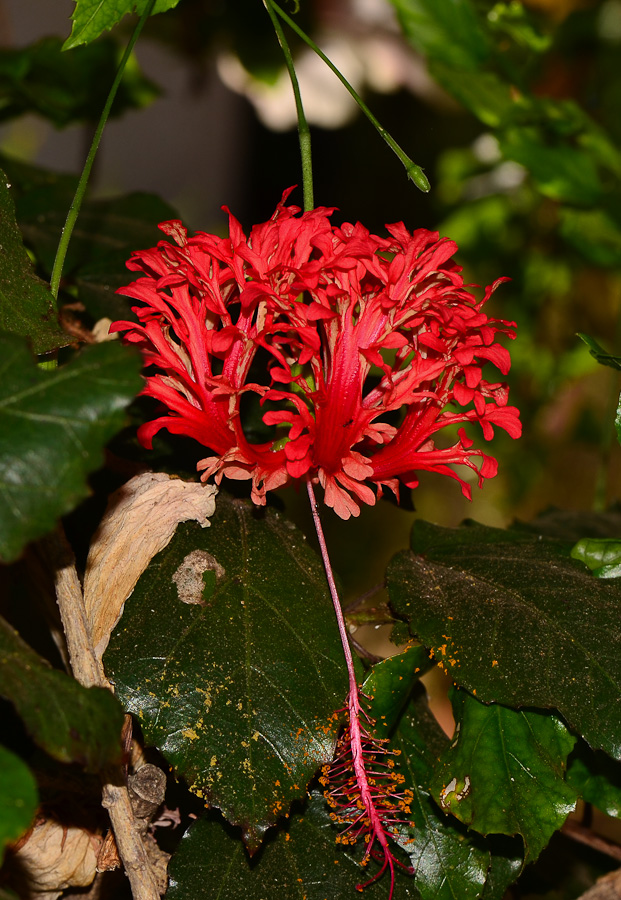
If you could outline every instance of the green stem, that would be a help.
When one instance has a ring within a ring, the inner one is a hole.
[[[325,54],[321,50],[318,46],[273,0],[264,0],[323,61],[336,75],[382,138],[398,157],[406,169],[407,175],[421,191],[426,192],[430,191],[430,184],[421,167],[415,164],[412,160],[383,127],[353,87]]]
[[[264,0],[264,4],[273,24],[276,34],[284,56],[286,65],[290,78],[294,95],[296,108],[303,180],[303,194],[304,210],[308,211],[314,208],[313,176],[312,167],[311,138],[310,129],[304,112],[299,84],[292,55],[282,27],[274,10],[283,15],[282,10],[271,0]]]
[[[63,268],[69,243],[85,194],[93,164],[110,111],[123,76],[125,67],[138,37],[155,4],[155,0],[148,0],[144,10],[134,30],[120,63],[94,135],[92,142],[60,239],[52,272],[50,285],[53,296],[57,298]]]

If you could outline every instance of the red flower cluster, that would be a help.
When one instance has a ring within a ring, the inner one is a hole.
[[[180,221],[165,222],[159,228],[176,242],[161,241],[155,248],[133,254],[127,266],[145,275],[119,292],[142,302],[134,310],[141,324],[121,320],[110,327],[141,348],[146,365],[158,371],[148,375],[143,393],[163,401],[168,413],[140,427],[139,438],[147,448],[160,428],[194,438],[213,452],[197,465],[204,477],[251,479],[253,502],[263,505],[266,491],[304,477],[323,485],[326,502],[344,519],[358,514],[360,501],[372,505],[385,487],[397,494],[399,481],[414,488],[419,470],[433,470],[459,480],[464,494],[470,498],[470,487],[450,466],[458,464],[477,471],[479,484],[497,473],[496,461],[474,447],[461,425],[479,422],[488,441],[496,424],[516,438],[521,432],[518,409],[507,405],[508,387],[484,380],[481,366],[490,361],[505,375],[511,366],[508,351],[494,341],[499,332],[514,338],[514,323],[489,319],[481,309],[502,278],[486,289],[481,301],[472,296],[452,258],[456,244],[422,228],[410,234],[402,223],[387,226],[389,238],[373,235],[360,224],[330,225],[332,209],[318,208],[300,215],[299,207],[286,206],[287,190],[273,217],[245,236],[238,221],[230,215],[230,238],[201,233],[189,238]],[[263,424],[273,427],[273,438],[264,444],[250,441],[239,410],[249,393],[261,403]],[[452,446],[436,446],[436,433],[449,426],[454,436]]]

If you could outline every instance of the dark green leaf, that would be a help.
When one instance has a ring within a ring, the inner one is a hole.
[[[242,826],[251,851],[256,850],[266,829],[286,813],[292,800],[304,796],[306,786],[320,765],[332,759],[338,727],[335,711],[342,707],[348,688],[339,638],[321,564],[294,526],[269,509],[264,516],[247,505],[221,495],[209,530],[184,524],[138,582],[103,661],[121,699],[139,718],[147,741],[157,746],[197,795],[221,809],[228,821]],[[180,591],[184,581],[193,588],[194,597]]]
[[[391,0],[400,20],[405,35],[417,50],[423,53],[431,60],[441,62],[456,68],[474,69],[488,58],[490,51],[489,39],[480,24],[476,13],[470,0]]]
[[[497,835],[492,835],[487,838],[491,851],[491,863],[484,889],[481,895],[481,900],[504,900],[507,896],[507,888],[517,880],[522,870],[524,864],[522,847],[517,848],[516,843],[522,844],[521,838],[507,838]]]
[[[80,48],[71,54],[63,54],[61,50],[62,40],[56,37],[47,37],[36,43],[20,49],[0,49],[0,121],[13,119],[24,113],[37,113],[47,118],[58,127],[81,121],[97,122],[118,68],[118,46],[112,38],[106,38],[91,46]],[[158,96],[158,89],[140,73],[137,63],[133,61],[119,89],[111,115],[118,116],[128,109],[147,105]]]
[[[549,143],[540,129],[529,127],[509,128],[499,135],[501,150],[507,158],[521,164],[529,171],[542,194],[551,199],[579,205],[590,206],[598,202],[602,193],[602,188],[595,162],[590,154],[567,143]]]
[[[388,589],[395,611],[409,620],[412,633],[435,653],[457,683],[475,692],[481,701],[542,708],[556,708],[591,745],[621,759],[621,625],[618,612],[621,601],[621,587],[616,579],[595,579],[580,562],[570,559],[571,544],[518,532],[490,528],[473,523],[456,529],[444,529],[419,521],[412,530],[412,552],[399,553],[388,568]]]
[[[34,816],[38,803],[38,794],[35,780],[28,767],[15,755],[0,744],[0,865],[2,861],[5,844],[15,842],[28,828]]]
[[[0,329],[10,330],[30,339],[34,352],[42,353],[64,346],[71,340],[59,327],[53,298],[47,285],[34,274],[30,260],[22,242],[22,237],[16,224],[14,206],[5,174],[0,169]]]
[[[617,818],[621,817],[621,764],[600,751],[592,751],[583,741],[579,741],[569,760],[567,780],[585,802],[591,803],[607,815]]]
[[[571,557],[581,561],[586,565],[599,577],[618,577],[621,572],[621,540],[615,539],[599,539],[583,538],[571,549]]]
[[[24,341],[13,335],[0,335],[0,557],[8,562],[17,558],[27,543],[51,530],[58,517],[70,511],[89,491],[85,477],[102,464],[104,444],[122,427],[126,407],[140,388],[140,359],[120,344],[108,343],[89,347],[67,365],[52,371],[44,371],[37,367]]]
[[[96,687],[86,689],[63,672],[53,669],[26,644],[4,619],[0,618],[0,694],[12,703],[33,740],[50,755],[61,762],[78,762],[90,770],[99,772],[105,765],[118,761],[121,754],[120,736],[123,723],[123,712],[118,702],[108,690]]]
[[[576,334],[587,346],[591,355],[601,364],[621,371],[621,357],[611,354],[604,350],[598,342],[588,335],[581,333]]]
[[[125,263],[132,251],[152,247],[161,235],[157,228],[157,223],[176,217],[175,211],[161,199],[152,194],[134,193],[109,200],[87,201],[83,204],[67,255],[64,273],[69,276],[84,267],[107,263],[109,273],[115,273],[126,283],[134,277],[125,270]],[[41,187],[23,195],[17,203],[18,221],[27,240],[45,269],[51,271],[60,234],[64,225],[67,210],[74,194],[64,182]]]
[[[565,783],[566,759],[576,740],[556,716],[533,710],[516,710],[496,704],[485,705],[464,691],[453,690],[452,701],[457,727],[455,739],[445,753],[432,785],[432,792],[439,805],[482,834],[520,834],[524,841],[527,861],[534,861],[575,806],[577,792]]]
[[[583,537],[596,538],[608,538],[621,536],[621,508],[618,504],[614,504],[607,510],[603,512],[564,510],[552,507],[540,514],[534,520],[527,522],[517,521],[512,525],[512,529],[535,535],[541,535],[551,538],[557,538],[570,544],[574,544]]]
[[[91,42],[105,30],[109,30],[119,23],[124,16],[135,12],[139,15],[143,13],[148,0],[75,0],[76,7],[72,15],[73,25],[71,35],[64,43],[63,50],[69,50],[82,44]],[[164,12],[176,6],[179,0],[156,0],[152,14]]]
[[[302,815],[294,815],[284,829],[273,835],[257,855],[250,860],[241,842],[227,832],[219,822],[213,819],[202,819],[193,824],[184,837],[170,864],[167,900],[263,900],[276,897],[280,900],[323,900],[358,896],[355,887],[373,875],[373,870],[361,868],[351,851],[346,851],[334,843],[337,833],[328,815],[322,794],[313,792]],[[413,877],[397,872],[393,900],[416,900],[418,896]],[[365,888],[363,896],[369,900],[386,900],[389,889],[389,879],[386,874],[378,883]]]

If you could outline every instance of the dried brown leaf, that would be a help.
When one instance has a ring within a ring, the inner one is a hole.
[[[19,844],[19,849],[12,855],[20,874],[20,896],[25,900],[56,900],[66,888],[74,886],[88,886],[94,880],[101,837],[78,827],[66,827],[52,819],[38,822]]]
[[[84,599],[89,630],[97,658],[100,663],[111,633],[121,616],[125,602],[152,558],[169,543],[179,523],[195,519],[203,528],[210,525],[208,517],[214,514],[217,489],[211,485],[185,482],[162,473],[143,473],[133,478],[111,495],[106,512],[92,542],[88,557],[84,585]]]

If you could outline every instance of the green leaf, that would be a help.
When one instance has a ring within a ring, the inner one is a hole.
[[[430,73],[438,83],[467,109],[489,127],[496,128],[509,116],[514,103],[510,85],[492,72],[471,71],[450,66],[443,62],[435,60],[429,65]]]
[[[11,702],[33,740],[52,757],[64,763],[76,762],[97,773],[107,764],[119,761],[121,753],[120,735],[123,723],[123,712],[117,700],[108,690],[96,687],[86,689],[63,672],[53,669],[27,645],[7,622],[0,617],[0,695]]]
[[[584,741],[579,741],[570,757],[567,775],[567,782],[582,798],[586,803],[591,803],[607,815],[613,817],[621,818],[621,764],[600,751],[592,751]]]
[[[484,702],[558,709],[568,722],[592,745],[621,760],[621,719],[617,713],[621,696],[621,625],[618,612],[621,601],[621,586],[616,579],[595,579],[580,562],[569,558],[572,544],[516,531],[505,531],[471,523],[456,529],[444,529],[421,521],[413,525],[411,551],[398,554],[387,569],[389,593],[395,612],[409,621],[412,634],[432,650],[454,679]]]
[[[576,741],[556,715],[534,710],[516,710],[496,704],[485,705],[464,691],[452,690],[452,702],[457,727],[454,741],[442,757],[442,765],[434,779],[432,793],[439,804],[463,822],[485,835],[492,833],[521,835],[524,841],[527,861],[534,861],[575,806],[577,792],[565,783],[566,760]]]
[[[137,276],[127,271],[126,263],[133,251],[154,246],[161,236],[156,223],[178,218],[177,212],[167,203],[154,195],[137,192],[112,199],[87,201],[82,206],[77,226],[72,236],[64,266],[64,280],[77,286],[77,298],[95,320],[107,316],[112,319],[127,318],[130,301],[114,292],[129,283]],[[40,185],[23,192],[17,203],[17,217],[25,238],[44,270],[51,274],[59,239],[65,222],[66,211],[71,203],[75,189],[69,181],[63,180]]]
[[[376,722],[375,733],[383,739],[399,724],[390,745],[400,752],[399,768],[405,779],[404,788],[412,791],[411,818],[414,825],[405,828],[403,845],[415,870],[415,884],[422,900],[453,900],[457,896],[466,900],[474,900],[480,896],[490,864],[490,851],[485,841],[477,835],[468,836],[461,826],[451,827],[430,796],[429,787],[437,760],[449,742],[429,709],[424,689],[418,680],[431,665],[426,647],[418,646],[376,664],[366,678],[362,687],[363,693],[371,698],[370,712]],[[398,721],[404,705],[409,701],[407,709]]]
[[[416,50],[425,54],[430,60],[444,63],[455,68],[474,69],[489,58],[491,48],[488,38],[479,21],[471,0],[392,0],[405,34]]]
[[[6,844],[15,842],[28,828],[35,814],[38,803],[38,794],[35,779],[27,766],[15,755],[0,744],[0,863],[1,865]]]
[[[138,192],[111,199],[87,201],[82,205],[78,222],[67,255],[64,275],[69,276],[86,266],[107,262],[110,269],[115,266],[125,283],[133,277],[125,269],[125,263],[132,251],[153,246],[161,236],[156,223],[177,217],[175,210],[164,201],[154,195]],[[21,229],[43,267],[51,272],[60,235],[65,222],[66,211],[74,193],[65,182],[39,188],[23,195],[17,203],[17,214]]]
[[[169,545],[156,558],[138,582],[103,661],[126,708],[138,716],[148,743],[156,745],[198,796],[220,809],[230,822],[241,826],[251,852],[257,849],[267,828],[288,812],[291,801],[302,796],[317,768],[332,758],[338,729],[336,710],[341,708],[347,693],[347,675],[321,563],[292,524],[270,510],[263,515],[246,504],[220,495],[209,530],[190,524],[182,525]]]
[[[22,242],[22,237],[15,220],[15,209],[5,174],[0,169],[0,330],[11,330],[22,336],[29,338],[35,353],[43,353],[67,345],[71,339],[59,328],[53,297],[47,285],[34,274],[31,262]]]
[[[411,816],[414,826],[405,830],[409,842],[405,845],[415,871],[415,884],[422,900],[475,900],[482,894],[491,860],[489,846],[485,839],[475,834],[468,834],[464,826],[454,820],[448,820],[431,797],[429,787],[438,758],[448,744],[448,739],[429,710],[422,686],[417,691],[401,721],[392,742],[394,747],[401,751],[400,769],[406,778],[404,787],[412,790]]]
[[[71,34],[63,46],[63,50],[68,50],[76,47],[81,44],[88,43],[94,40],[105,30],[109,30],[119,23],[128,14],[135,13],[140,16],[144,11],[148,0],[75,0],[76,6],[72,16],[73,24]],[[156,0],[152,15],[166,11],[175,7],[180,0]]]
[[[417,683],[421,676],[434,665],[426,648],[420,645],[409,647],[403,652],[386,659],[374,665],[364,681],[362,688],[363,693],[372,699],[373,716],[377,720],[376,733],[378,737],[383,738],[394,728],[404,707],[407,702],[413,686]]]
[[[583,537],[596,538],[607,538],[621,536],[621,508],[620,504],[615,504],[605,512],[597,512],[581,510],[565,510],[552,507],[548,509],[529,522],[516,521],[512,526],[512,530],[517,530],[534,535],[543,535],[550,538],[556,538],[573,545]]]
[[[492,31],[497,32],[502,36],[506,35],[512,39],[516,44],[521,45],[536,53],[542,53],[550,48],[552,41],[551,35],[541,33],[535,26],[531,16],[521,3],[510,0],[510,2],[496,2],[487,14],[487,22]]]
[[[0,559],[11,561],[17,558],[27,543],[51,530],[59,517],[68,512],[90,492],[85,478],[102,464],[104,444],[122,427],[126,407],[140,388],[140,358],[118,343],[107,343],[89,347],[68,364],[53,371],[44,371],[37,367],[24,341],[14,335],[0,334]]]
[[[602,365],[621,371],[621,357],[611,354],[604,350],[598,342],[590,336],[583,333],[577,333],[577,335],[587,346],[591,355]]]
[[[82,47],[71,54],[61,54],[61,38],[47,37],[36,43],[20,49],[0,49],[0,121],[7,121],[26,113],[36,113],[50,120],[58,128],[74,122],[96,122],[106,101],[109,89],[114,79],[119,61],[117,43],[111,38],[106,38],[89,47]],[[143,76],[134,60],[119,89],[112,112],[114,116],[122,115],[127,109],[146,106],[158,96],[159,92],[153,83]]]
[[[621,541],[617,539],[599,539],[583,538],[571,549],[571,557],[581,561],[591,569],[597,577],[618,577],[621,572]]]
[[[564,239],[583,255],[590,262],[598,266],[617,267],[621,265],[621,229],[608,213],[601,209],[583,210],[564,208],[559,211],[560,215],[560,232]]]
[[[508,884],[516,879],[523,864],[521,850],[510,840],[499,847],[497,842],[467,831],[461,824],[447,819],[430,795],[430,787],[438,761],[448,745],[448,740],[429,708],[425,692],[418,679],[429,662],[425,648],[413,647],[403,653],[375,665],[363,684],[363,692],[372,698],[370,711],[377,724],[374,731],[384,738],[396,723],[396,718],[405,701],[409,703],[390,744],[400,751],[399,768],[405,779],[404,788],[412,791],[411,816],[414,825],[405,828],[403,846],[415,870],[415,885],[423,900],[452,900],[456,897],[473,900],[481,896],[493,873],[493,883],[489,884],[487,896],[501,898]],[[507,843],[511,852],[507,854]]]
[[[186,833],[170,864],[167,900],[261,900],[274,897],[282,900],[322,900],[357,896],[355,886],[371,877],[372,871],[361,868],[351,852],[335,844],[336,831],[329,817],[323,795],[313,791],[302,815],[296,815],[250,860],[241,842],[213,818],[198,819]],[[419,900],[413,877],[397,872],[393,900]],[[380,881],[366,888],[363,896],[369,900],[387,900],[389,880],[386,874]]]
[[[550,143],[539,128],[529,127],[508,128],[498,136],[502,152],[507,158],[519,163],[529,171],[542,194],[551,199],[584,206],[592,206],[598,202],[602,193],[602,187],[595,162],[590,154],[567,143]]]

